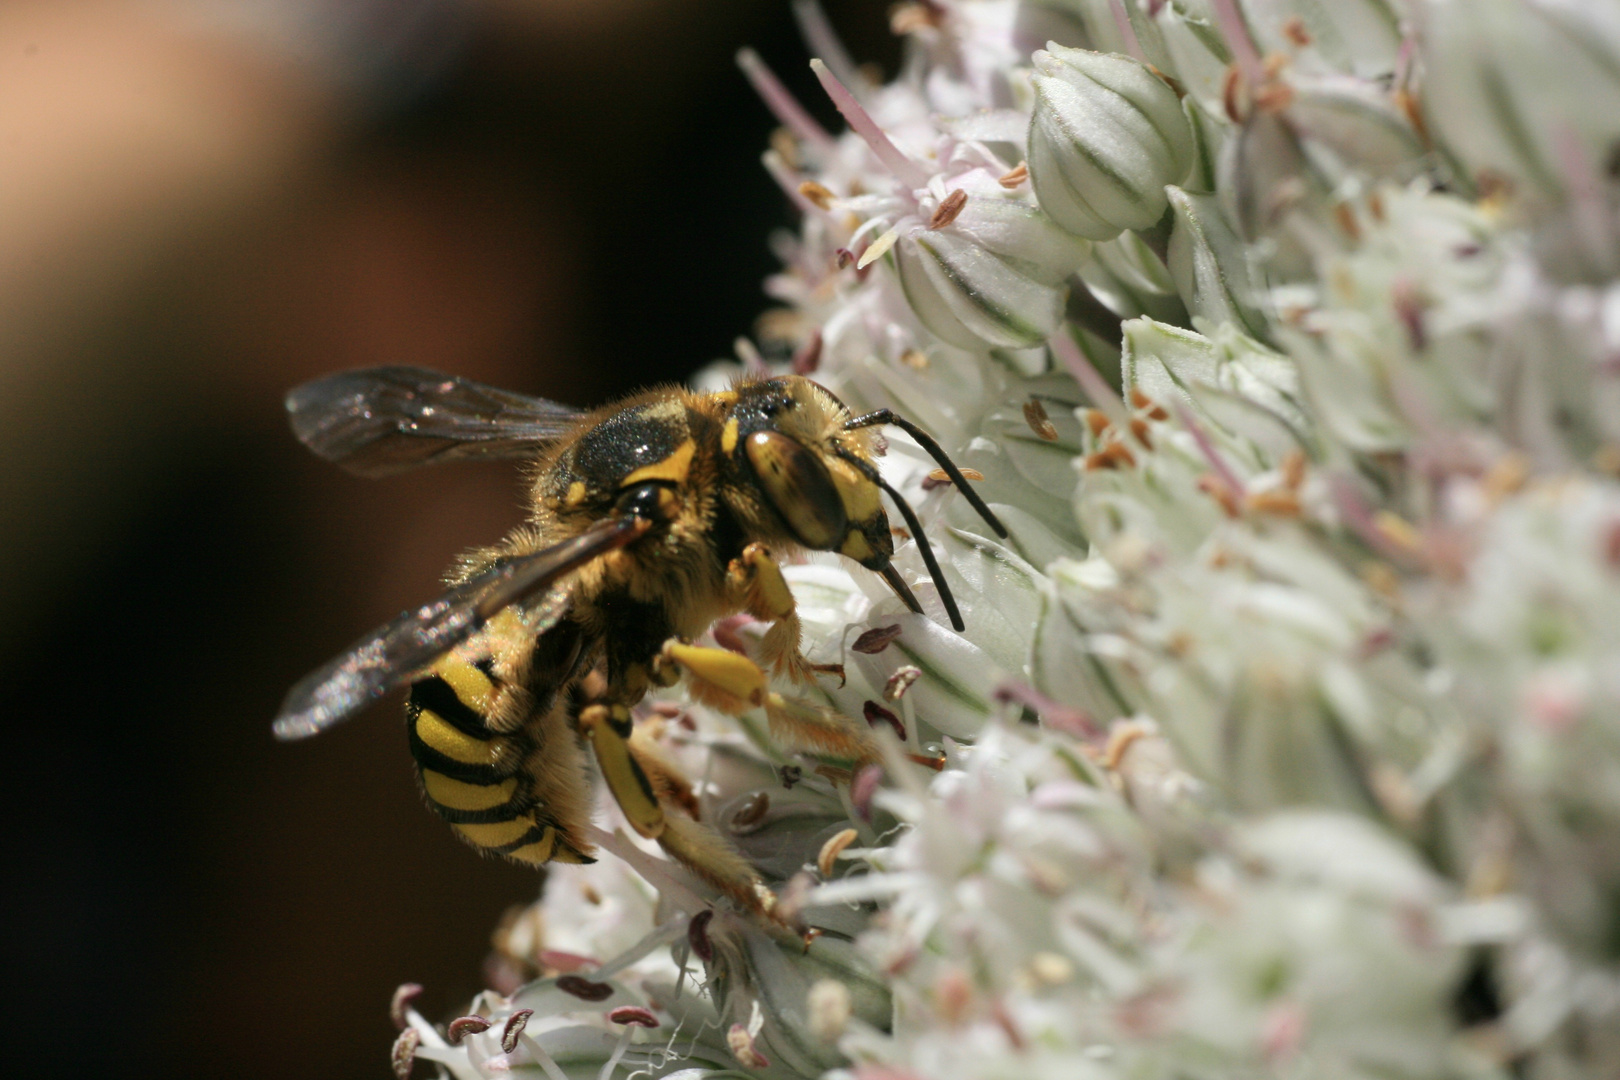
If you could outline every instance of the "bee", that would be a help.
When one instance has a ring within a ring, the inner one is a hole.
[[[749,907],[767,909],[772,898],[748,866],[700,817],[690,784],[632,721],[632,710],[653,687],[672,685],[685,672],[694,697],[736,715],[762,707],[784,746],[859,765],[877,758],[868,728],[825,707],[770,691],[766,670],[804,685],[823,672],[801,655],[799,619],[779,562],[804,550],[840,553],[883,578],[911,611],[923,609],[892,562],[894,537],[880,497],[887,493],[909,528],[953,627],[963,630],[962,618],[915,512],[882,476],[875,462],[874,434],[883,424],[901,428],[931,455],[998,536],[1007,531],[933,438],[887,408],[855,416],[829,391],[802,376],[746,379],[717,394],[657,388],[590,413],[420,368],[383,367],[327,376],[291,391],[286,403],[294,433],[312,451],[363,477],[383,476],[421,465],[494,457],[528,461],[532,474],[528,520],[498,543],[462,556],[447,575],[448,592],[373,631],[291,688],[273,728],[280,739],[303,739],[347,718],[384,693],[408,682],[407,732],[424,799],[464,841],[484,852],[526,864],[592,861],[590,756],[629,823],[710,884]],[[759,664],[735,653],[691,644],[716,620],[738,613],[766,622]]]

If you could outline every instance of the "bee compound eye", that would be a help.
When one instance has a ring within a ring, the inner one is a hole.
[[[800,542],[814,550],[833,550],[842,541],[847,530],[848,520],[843,501],[827,468],[815,453],[794,439],[775,431],[761,431],[750,435],[745,444],[746,453],[764,493]]]
[[[621,493],[617,501],[618,509],[622,512],[654,522],[667,521],[673,516],[676,501],[674,493],[668,485],[657,483],[643,483],[627,489]]]

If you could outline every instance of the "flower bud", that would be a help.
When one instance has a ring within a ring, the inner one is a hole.
[[[923,324],[940,339],[964,349],[1027,348],[1042,343],[1055,332],[1062,318],[1066,292],[1062,284],[1086,256],[1086,246],[1064,232],[1037,208],[1003,198],[970,196],[954,219],[939,228],[915,226],[899,238],[894,249],[900,280],[909,303]]]
[[[1032,57],[1038,74],[1031,76],[1036,98],[1029,136],[1028,163],[1036,196],[1051,219],[1074,234],[1096,240],[1109,240],[1124,230],[1149,228],[1161,219],[1166,205],[1164,185],[1180,183],[1191,167],[1195,150],[1192,133],[1174,91],[1141,63],[1126,56],[1084,52],[1054,45]]]
[[[1388,74],[1394,69],[1401,41],[1401,3],[1388,0],[1334,0],[1333,4],[1293,0],[1241,0],[1245,25],[1262,53],[1290,55],[1301,54],[1335,71],[1371,80]]]

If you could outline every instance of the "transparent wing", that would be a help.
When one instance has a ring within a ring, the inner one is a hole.
[[[286,406],[295,435],[319,455],[359,475],[376,478],[427,464],[483,458],[528,457],[538,446],[568,433],[584,412],[565,405],[504,390],[422,368],[391,366],[338,373],[301,385],[287,395]]]
[[[304,678],[290,690],[272,727],[277,737],[286,740],[305,738],[338,723],[381,695],[412,678],[423,667],[476,633],[497,611],[544,588],[593,559],[632,542],[651,526],[645,518],[625,516],[601,520],[577,537],[533,554],[507,560],[420,608],[406,612],[356,642],[349,650]]]

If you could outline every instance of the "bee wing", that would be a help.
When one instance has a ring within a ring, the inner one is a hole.
[[[502,562],[418,609],[407,611],[354,644],[349,650],[304,678],[290,690],[273,725],[274,734],[284,741],[305,738],[338,723],[381,695],[412,678],[423,667],[476,633],[499,610],[548,586],[592,560],[633,541],[650,527],[649,520],[630,515],[600,520],[578,536],[541,551]]]
[[[286,396],[286,407],[296,437],[320,456],[364,477],[384,476],[421,465],[480,458],[527,457],[539,445],[568,433],[584,413],[567,405],[511,392],[422,368],[393,366],[337,373],[299,386]]]

